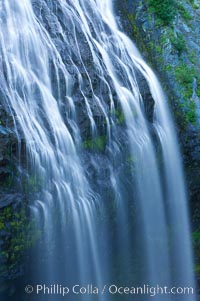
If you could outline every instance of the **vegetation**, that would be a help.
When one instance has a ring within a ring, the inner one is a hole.
[[[39,231],[37,230],[35,222],[29,218],[24,205],[19,208],[15,209],[11,206],[3,208],[0,215],[0,232],[2,236],[6,236],[6,239],[3,244],[1,248],[0,255],[0,259],[3,264],[1,265],[0,270],[0,275],[8,274],[11,272],[15,271],[17,272],[21,265],[23,257],[27,249],[31,248],[39,237],[40,235]]]
[[[83,148],[86,149],[91,150],[95,150],[101,152],[103,152],[104,151],[106,147],[107,139],[106,135],[100,135],[96,137],[91,139],[85,140],[83,143]],[[112,112],[114,119],[115,117],[116,124],[120,126],[121,125],[125,122],[125,118],[123,113],[121,109],[115,109],[114,112]]]
[[[148,0],[149,6],[156,15],[164,25],[168,25],[172,22],[175,17],[176,13],[176,4],[175,0]]]
[[[200,274],[200,232],[193,232],[192,235],[193,244],[195,252],[195,257],[196,261],[195,268],[196,273],[198,276],[199,278]]]
[[[195,0],[188,0],[188,1],[192,6],[194,9],[199,9],[199,4],[195,3]]]
[[[24,180],[24,189],[27,194],[29,191],[36,192],[40,191],[43,186],[44,182],[44,178],[43,180],[42,176],[36,176],[36,174],[30,173]]]
[[[192,99],[193,89],[193,81],[195,77],[197,77],[196,71],[193,67],[189,67],[182,63],[176,67],[175,71],[175,75],[178,83],[181,84],[182,90],[182,94],[184,99],[184,103],[180,104],[184,109],[185,115],[185,119],[186,123],[190,122],[194,124],[196,124],[196,109],[194,100]]]
[[[182,34],[178,33],[175,36],[175,34],[173,31],[170,35],[170,40],[172,44],[178,52],[179,56],[180,56],[181,53],[185,50],[186,50],[186,43],[184,38]]]
[[[186,22],[192,19],[192,17],[184,6],[182,2],[180,1],[177,2],[177,7],[179,12],[182,17]]]
[[[196,75],[195,69],[193,67],[189,67],[183,63],[182,63],[178,65],[175,70],[175,75],[177,80],[183,87],[183,94],[186,99],[191,98],[192,94],[192,88],[193,80]]]
[[[117,120],[117,124],[120,125],[122,125],[124,123],[125,119],[124,115],[122,111],[123,110],[117,110],[117,108],[114,112],[114,114]]]
[[[102,152],[104,151],[106,146],[106,142],[107,140],[105,135],[103,136],[99,136],[93,139],[87,140],[86,139],[83,143],[83,147],[86,149],[90,150],[94,150]]]
[[[197,61],[196,52],[189,49],[185,37],[179,28],[176,28],[175,16],[179,14],[185,21],[185,23],[191,20],[191,16],[181,0],[177,1],[169,1],[145,0],[148,4],[148,15],[154,14],[157,27],[160,33],[154,35],[155,25],[152,21],[152,18],[148,18],[148,28],[146,29],[148,33],[145,38],[141,41],[140,34],[137,23],[140,16],[132,14],[128,16],[133,28],[134,37],[142,50],[147,56],[150,62],[155,67],[155,60],[158,67],[166,75],[166,71],[170,77],[174,75],[179,87],[179,91],[182,101],[178,101],[179,113],[177,109],[177,116],[184,113],[182,120],[184,127],[188,123],[197,124],[196,115],[196,109],[195,100],[192,98],[194,90],[194,78],[197,82],[196,94],[200,97],[200,73],[196,64]],[[165,64],[166,60],[165,58],[166,52],[172,59],[171,64]],[[193,5],[193,1],[187,0]],[[168,85],[164,88],[168,91]],[[162,26],[162,35],[160,29]],[[186,55],[189,60],[185,59]]]

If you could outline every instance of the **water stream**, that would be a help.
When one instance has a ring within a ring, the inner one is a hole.
[[[193,268],[185,187],[177,142],[172,120],[169,113],[167,102],[156,76],[144,61],[133,42],[119,29],[114,16],[112,0],[45,0],[22,0],[0,0],[0,63],[1,69],[0,84],[5,96],[6,103],[12,113],[20,143],[23,137],[26,143],[29,172],[39,187],[37,193],[33,193],[30,203],[31,212],[41,233],[40,240],[33,252],[31,265],[26,279],[28,284],[61,284],[67,286],[92,284],[100,288],[113,284],[126,287],[149,285],[149,286],[194,287]],[[27,297],[23,293],[17,300],[83,300],[95,301],[120,300],[153,300],[151,295],[106,294],[70,294],[64,297],[57,295],[32,295]],[[154,301],[195,301],[194,295],[164,295],[153,296]],[[148,101],[153,103],[154,110],[151,117],[147,117]],[[141,90],[145,84],[151,98],[147,100]]]

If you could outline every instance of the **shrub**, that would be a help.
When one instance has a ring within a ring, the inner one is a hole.
[[[155,12],[156,16],[162,21],[163,25],[169,25],[173,20],[176,14],[176,4],[175,0],[148,0],[149,5],[151,9]]]
[[[170,39],[172,44],[178,52],[179,56],[182,52],[182,51],[186,50],[186,43],[184,38],[183,35],[178,33],[176,37],[174,34],[174,33],[170,35]]]
[[[182,17],[185,21],[188,21],[192,19],[192,17],[187,10],[180,1],[179,3],[178,1],[178,10],[180,13]]]

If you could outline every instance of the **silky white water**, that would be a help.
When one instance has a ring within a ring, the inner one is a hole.
[[[40,240],[34,250],[33,265],[26,276],[28,283],[95,285],[102,288],[105,284],[114,284],[124,286],[141,286],[145,284],[173,287],[194,287],[194,280],[189,226],[183,173],[172,120],[168,111],[167,102],[157,79],[152,71],[143,60],[132,41],[120,31],[115,19],[111,0],[61,0],[53,1],[33,0],[0,0],[0,63],[1,67],[0,84],[5,97],[5,103],[9,107],[15,121],[19,144],[24,138],[27,149],[27,157],[30,175],[38,185],[37,193],[33,193],[30,202],[31,211],[41,233]],[[120,300],[133,299],[149,301],[153,298],[149,295],[113,295],[107,294],[87,295],[67,295],[64,300]],[[141,79],[146,82],[154,102],[153,121],[148,120],[145,111],[145,100],[141,92]],[[192,301],[196,300],[194,295],[163,295],[153,296],[154,300],[171,300]],[[63,300],[61,296],[42,296],[31,296],[32,300]]]

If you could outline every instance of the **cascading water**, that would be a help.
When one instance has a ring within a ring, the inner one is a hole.
[[[190,239],[184,183],[174,130],[163,93],[155,76],[149,67],[144,62],[133,43],[118,29],[110,0],[61,0],[55,1],[31,0],[0,0],[0,36],[1,72],[0,83],[5,99],[5,103],[11,110],[20,142],[23,137],[26,143],[30,173],[40,187],[30,201],[31,210],[40,232],[40,240],[33,252],[32,261],[26,281],[31,284],[41,284],[83,285],[92,284],[102,289],[104,285],[116,284],[123,287],[150,285],[148,286],[194,287]],[[70,294],[64,297],[57,295],[34,295],[26,297],[22,294],[19,300],[120,300],[125,299],[152,300],[150,295],[113,294],[107,292],[103,294]],[[195,300],[194,295],[161,295],[154,296],[154,300]],[[148,101],[154,102],[154,113],[151,117],[147,116]],[[153,97],[147,100],[141,91],[141,82]]]

